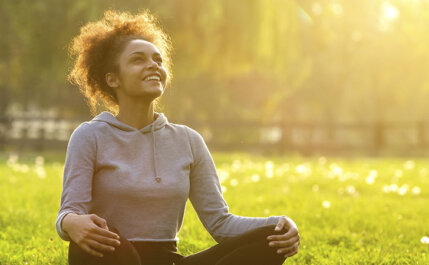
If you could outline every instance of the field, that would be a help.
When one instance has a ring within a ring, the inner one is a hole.
[[[284,264],[429,264],[429,163],[426,159],[372,158],[348,159],[319,157],[309,158],[291,156],[283,157],[263,157],[234,153],[213,153],[225,196],[232,213],[244,216],[288,215],[297,223],[301,237],[301,246],[298,255],[287,260]],[[62,175],[64,156],[53,153],[35,154],[16,154],[2,153],[0,157],[0,264],[67,264],[67,243],[62,241],[55,232],[54,223],[59,206],[62,183]],[[179,252],[187,256],[216,244],[202,226],[192,207],[188,201],[184,224],[179,235]]]

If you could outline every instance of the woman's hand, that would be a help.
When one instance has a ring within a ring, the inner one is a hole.
[[[114,251],[116,246],[120,246],[119,235],[110,231],[107,226],[106,220],[94,214],[84,215],[78,215],[71,213],[66,215],[62,221],[62,227],[65,232],[67,232],[72,241],[76,243],[81,248],[88,253],[95,256],[103,257],[102,251]]]
[[[280,218],[278,223],[274,231],[282,231],[283,228],[286,232],[286,233],[278,235],[271,235],[266,238],[270,241],[269,246],[280,248],[277,251],[278,254],[284,254],[284,257],[290,257],[298,253],[298,250],[300,242],[300,238],[297,227],[294,221],[287,217],[282,217]]]

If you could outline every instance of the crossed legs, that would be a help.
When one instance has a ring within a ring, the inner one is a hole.
[[[282,233],[274,231],[275,225],[270,225],[251,230],[232,238],[230,238],[214,246],[202,251],[180,259],[176,264],[179,265],[239,265],[243,264],[248,265],[281,265],[285,260],[284,256],[276,253],[277,248],[268,246],[267,236]],[[134,265],[142,265],[146,262],[142,262],[138,252],[132,243],[120,236],[121,245],[113,252],[104,254],[103,258],[93,256],[85,252],[77,245],[73,242],[70,242],[69,251],[69,265],[117,265],[121,264]],[[115,232],[119,234],[116,229],[111,229]]]

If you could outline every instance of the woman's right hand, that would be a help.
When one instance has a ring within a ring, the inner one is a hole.
[[[76,243],[81,248],[88,253],[95,256],[103,257],[102,251],[114,251],[116,246],[120,246],[119,235],[110,231],[109,231],[106,220],[94,214],[80,215],[69,213],[62,219],[62,227],[65,232],[67,232],[72,241]]]

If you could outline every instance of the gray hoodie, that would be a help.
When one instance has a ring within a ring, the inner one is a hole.
[[[199,218],[206,229],[217,242],[221,242],[227,238],[235,236],[254,228],[277,223],[280,216],[262,217],[242,217],[231,214],[222,194],[220,183],[213,159],[201,135],[187,126],[169,123],[164,114],[155,112],[156,118],[154,122],[139,130],[118,120],[110,113],[105,111],[92,119],[79,125],[72,134],[68,144],[65,165],[60,209],[56,221],[56,228],[59,235],[63,240],[71,240],[61,227],[62,219],[67,213],[86,214],[94,213],[107,220],[107,224],[115,226],[124,237],[132,241],[178,241],[177,234],[182,226],[186,202],[189,198]]]

